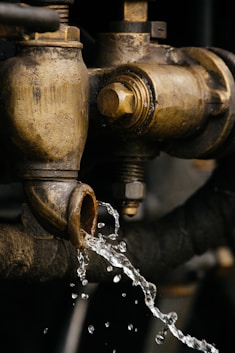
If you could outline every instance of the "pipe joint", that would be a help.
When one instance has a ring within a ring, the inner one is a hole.
[[[93,190],[89,185],[75,181],[64,181],[27,181],[24,188],[27,199],[28,206],[35,220],[48,232],[57,236],[71,240],[71,241],[75,247],[85,247],[83,236],[84,232],[94,235],[97,223],[97,201]]]

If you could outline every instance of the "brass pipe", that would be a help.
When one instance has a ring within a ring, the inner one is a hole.
[[[68,238],[68,226],[70,197],[74,198],[74,190],[76,190],[77,203],[81,206],[75,210],[81,213],[82,221],[77,223],[79,233],[81,227],[85,227],[84,231],[94,233],[97,219],[97,205],[94,192],[86,183],[81,188],[81,183],[77,180],[80,163],[86,141],[88,129],[88,73],[81,54],[82,45],[79,40],[79,29],[61,23],[60,30],[53,33],[35,33],[32,39],[18,42],[19,51],[18,55],[5,61],[0,68],[0,74],[2,81],[1,97],[2,107],[2,113],[6,130],[11,140],[17,176],[23,180],[26,199],[34,218],[49,232]],[[88,217],[86,224],[83,220]]]
[[[235,89],[233,76],[223,60],[210,51],[202,48],[184,48],[177,50],[167,48],[166,53],[167,62],[158,64],[157,60],[153,61],[142,61],[132,64],[119,66],[114,72],[108,83],[100,90],[97,100],[97,106],[102,115],[106,117],[106,122],[123,135],[128,131],[128,133],[141,139],[164,142],[168,145],[173,144],[172,153],[184,158],[201,158],[210,156],[223,144],[233,127],[234,122],[235,104],[234,97]],[[185,143],[185,150],[180,146]],[[176,153],[179,148],[180,152]]]
[[[24,188],[27,202],[31,212],[35,219],[33,222],[35,227],[35,221],[39,222],[49,233],[68,239],[70,239],[75,247],[84,247],[83,231],[93,235],[95,234],[97,223],[97,206],[98,206],[93,189],[89,185],[73,180],[56,180],[52,181],[48,180],[30,180],[25,183]],[[26,211],[24,222],[28,224],[28,229],[31,231],[32,227],[26,219],[30,217]]]
[[[124,240],[128,246],[125,255],[131,262],[135,268],[139,268],[142,274],[149,280],[157,283],[170,272],[196,255],[200,255],[212,249],[216,249],[222,246],[231,246],[234,250],[235,244],[233,235],[234,223],[235,192],[234,185],[234,169],[231,157],[216,168],[207,182],[184,203],[165,216],[158,220],[150,222],[141,221],[122,223],[117,242]],[[22,279],[37,281],[45,281],[57,278],[68,278],[72,280],[77,278],[77,270],[79,266],[77,259],[77,251],[70,241],[47,234],[40,233],[36,234],[28,230],[23,224],[1,224],[0,231],[0,279]],[[113,281],[115,274],[120,273],[120,269],[114,268],[112,272],[107,272],[107,261],[93,251],[86,249],[89,258],[89,262],[86,268],[86,276],[89,282]],[[106,235],[111,234],[114,226],[107,223],[102,233]]]
[[[117,207],[126,215],[136,215],[139,202],[143,199],[144,195],[134,191],[130,197],[127,188],[137,183],[143,186],[144,180],[130,176],[129,170],[133,170],[135,165],[145,162],[156,156],[161,150],[180,158],[216,158],[223,155],[224,148],[234,129],[235,109],[235,85],[232,73],[223,59],[211,50],[203,48],[174,48],[165,46],[149,45],[149,55],[128,64],[122,64],[113,69],[104,85],[100,87],[97,97],[97,107],[109,129],[113,148],[112,157],[116,164],[118,170],[123,170],[124,165],[126,173],[117,177],[113,184],[113,195],[118,203]]]

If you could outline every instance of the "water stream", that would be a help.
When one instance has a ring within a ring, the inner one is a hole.
[[[88,248],[107,260],[110,266],[122,269],[123,273],[131,279],[134,286],[140,286],[144,296],[145,303],[151,312],[153,316],[159,319],[163,322],[163,328],[160,332],[156,334],[155,340],[157,344],[162,344],[166,336],[169,331],[179,340],[184,344],[191,348],[207,353],[219,353],[218,349],[212,344],[208,343],[204,340],[200,340],[187,334],[186,335],[176,327],[177,316],[177,312],[171,312],[166,314],[161,312],[155,305],[155,302],[157,290],[155,284],[147,281],[136,268],[135,268],[124,254],[126,250],[124,242],[120,242],[119,246],[115,246],[110,243],[109,239],[115,240],[118,236],[119,222],[119,216],[116,210],[113,209],[111,205],[103,202],[99,204],[107,208],[107,212],[113,216],[115,220],[115,228],[114,233],[104,237],[100,232],[97,238],[85,233],[85,239],[87,247]],[[86,264],[88,264],[89,260],[85,255],[85,262],[84,257],[79,250],[78,253],[78,259],[80,266],[78,270],[78,275],[83,283],[83,285],[86,281]],[[103,224],[98,224],[98,228],[102,228]]]

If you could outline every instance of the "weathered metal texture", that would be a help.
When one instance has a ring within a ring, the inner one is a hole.
[[[80,248],[85,248],[86,246],[85,237],[84,239],[86,233],[93,235],[95,234],[97,227],[97,222],[98,212],[97,214],[98,203],[96,200],[94,192],[90,186],[82,183],[78,183],[74,189],[70,197],[68,205],[68,230],[69,238],[75,247]]]
[[[183,48],[179,49],[165,48],[165,65],[159,64],[158,59],[142,60],[133,64],[119,66],[113,74],[106,86],[101,90],[97,100],[99,111],[107,116],[106,122],[122,136],[126,134],[136,137],[136,143],[150,143],[154,141],[159,144],[159,148],[166,151],[170,154],[183,158],[207,158],[216,156],[216,150],[225,142],[233,127],[235,114],[235,88],[233,76],[222,59],[210,51],[202,48]],[[122,106],[126,99],[120,99],[125,94],[132,103],[132,109],[125,110]],[[112,103],[107,99],[110,94],[110,87],[112,87],[112,96],[116,90],[116,97],[119,97],[118,105],[114,99],[112,111]],[[125,93],[122,88],[125,87]]]
[[[125,21],[129,21],[134,22],[143,21],[141,22],[147,21],[148,9],[148,5],[147,1],[124,1],[123,4],[123,20]]]
[[[35,33],[32,39],[19,42],[19,54],[5,61],[0,70],[3,85],[1,91],[2,112],[5,128],[15,153],[14,159],[17,176],[24,180],[24,189],[27,202],[30,210],[24,214],[24,222],[28,225],[30,230],[42,227],[41,231],[49,232],[68,239],[70,235],[68,232],[75,227],[70,223],[76,224],[76,235],[71,231],[71,237],[76,246],[82,245],[82,230],[91,234],[95,233],[97,218],[97,204],[94,192],[89,186],[78,182],[77,177],[88,131],[88,72],[82,58],[79,32],[77,28],[62,24],[59,30],[54,33]]]
[[[148,54],[150,39],[150,33],[130,33],[112,32],[110,33],[101,33],[97,35],[97,50],[96,65],[102,67],[108,67],[122,64],[135,62],[136,60],[140,59]]]
[[[167,274],[180,265],[191,259],[193,256],[202,254],[211,249],[215,249],[224,245],[228,245],[235,249],[235,243],[233,231],[235,219],[233,210],[235,206],[234,169],[233,164],[229,158],[223,165],[216,169],[206,184],[189,198],[183,205],[178,207],[165,216],[158,220],[147,223],[143,221],[137,222],[127,222],[122,224],[117,241],[125,240],[127,247],[126,257],[130,260],[134,267],[139,269],[146,278],[154,282],[162,278],[166,278]],[[34,229],[29,230],[22,225],[1,224],[0,229],[0,279],[24,279],[36,281],[45,281],[57,278],[77,278],[76,270],[79,266],[77,259],[77,251],[70,241],[57,238],[50,234],[39,233]],[[107,261],[92,251],[86,248],[89,258],[86,275],[89,282],[112,281],[115,274],[120,273],[121,269],[115,269],[111,272],[107,271]],[[107,224],[102,234],[110,234],[113,230],[113,226]]]
[[[138,183],[143,185],[144,180],[134,177],[129,177],[134,166],[156,157],[161,150],[179,158],[215,158],[220,157],[229,139],[230,145],[234,145],[230,137],[234,128],[235,110],[235,88],[233,75],[229,67],[220,56],[205,48],[173,48],[169,46],[160,46],[152,43],[146,46],[146,55],[141,54],[141,58],[133,51],[132,56],[125,58],[129,64],[124,64],[118,55],[118,46],[123,44],[116,43],[116,54],[115,59],[109,58],[113,67],[105,81],[99,88],[97,96],[97,108],[105,123],[106,137],[110,142],[111,156],[118,169],[122,169],[125,164],[125,174],[120,175],[115,174],[113,189],[113,195],[118,204],[118,208],[123,214],[136,215],[140,199],[139,194],[133,195],[132,199],[126,197],[119,192],[117,185],[123,185],[122,190],[126,189],[125,185],[129,183]],[[123,34],[124,41],[128,39],[128,34]],[[100,129],[105,133],[101,124]],[[122,37],[118,40],[122,42]],[[117,199],[117,189],[119,194]]]
[[[67,181],[65,180],[61,181],[39,180],[38,181],[32,180],[28,180],[24,185],[24,189],[27,202],[33,214],[39,223],[47,230],[60,236],[67,237],[67,221],[69,216],[68,213],[68,207],[70,196],[77,184],[76,180]]]
[[[21,53],[16,57],[10,59],[3,63],[1,70],[2,85],[1,98],[4,106],[2,107],[8,132],[16,150],[16,160],[17,166],[26,176],[34,171],[71,171],[78,172],[80,165],[80,161],[87,136],[88,120],[87,102],[88,98],[88,81],[87,72],[81,56],[80,48],[68,48],[27,46],[21,48]]]
[[[70,239],[75,247],[84,247],[84,231],[94,236],[97,225],[97,208],[98,204],[93,190],[89,185],[72,180],[49,181],[43,180],[31,180],[25,183],[24,188],[27,202],[34,219],[27,211],[24,215],[24,223],[27,223],[30,231],[33,228],[38,227],[37,222],[43,227],[45,231],[58,236]],[[42,232],[41,228],[38,233]]]
[[[1,224],[0,227],[0,279],[11,279],[42,282],[65,278],[74,279],[76,275],[76,269],[78,266],[77,255],[77,251],[70,241],[51,237],[45,238],[47,237],[38,238],[31,234],[27,233],[26,229],[21,224],[17,225]]]

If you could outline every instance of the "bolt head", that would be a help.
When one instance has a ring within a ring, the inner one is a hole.
[[[113,196],[118,200],[141,200],[145,197],[146,189],[145,183],[144,183],[140,181],[134,181],[132,182],[117,182],[113,184]]]
[[[127,114],[132,114],[134,111],[134,94],[121,83],[117,82],[116,83],[112,83],[104,87],[100,92],[98,96],[97,101],[98,108],[101,114],[112,119],[115,119]]]

